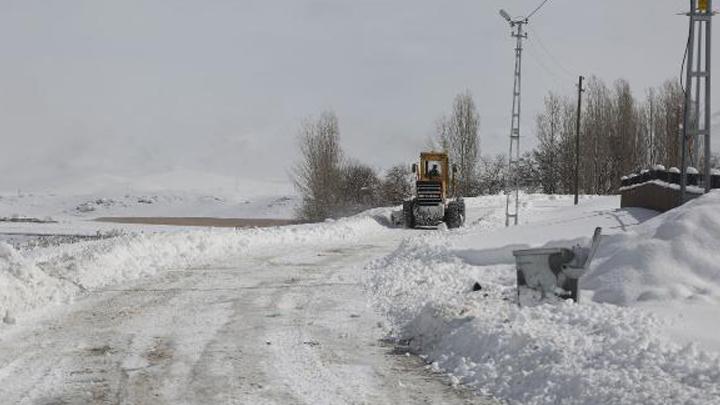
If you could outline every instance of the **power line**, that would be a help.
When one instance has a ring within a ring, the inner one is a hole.
[[[529,54],[534,62],[546,73],[548,78],[549,78],[557,85],[563,87],[566,78],[560,75],[552,69],[545,63],[543,61],[539,54],[536,54],[529,46],[527,49]]]
[[[549,0],[544,0],[538,7],[529,14],[527,15],[526,19],[529,19],[543,7]]]
[[[680,77],[679,76],[680,82],[680,87],[685,95],[685,84],[683,80],[685,66],[687,58],[693,32],[693,27],[691,23],[689,27],[688,37],[681,64]],[[692,8],[692,1],[690,1],[690,8]]]
[[[575,78],[576,74],[577,73],[570,71],[575,68],[571,65],[569,70],[567,67],[566,69],[565,64],[561,63],[549,50],[542,40],[538,32],[530,27],[528,27],[533,34],[530,38],[531,42],[538,45],[541,49],[551,60],[556,65],[565,73],[567,74],[568,78]]]

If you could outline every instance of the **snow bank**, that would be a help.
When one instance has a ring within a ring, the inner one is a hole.
[[[513,404],[551,404],[664,403],[705,404],[720,402],[720,358],[691,346],[682,347],[658,338],[663,322],[642,310],[592,302],[579,305],[565,304],[518,308],[514,300],[514,267],[510,265],[472,266],[453,253],[452,238],[433,235],[419,237],[405,242],[392,254],[371,264],[366,284],[378,307],[391,321],[394,336],[409,343],[412,350],[422,355],[433,369],[450,374],[452,380]],[[480,280],[482,291],[470,292],[474,280]]]
[[[18,314],[52,303],[64,303],[88,290],[156,274],[166,269],[208,267],[222,263],[226,265],[245,256],[263,253],[265,249],[281,246],[287,246],[345,241],[352,241],[364,235],[380,232],[386,229],[368,214],[341,220],[315,224],[270,228],[239,230],[218,230],[130,235],[115,238],[20,252],[0,241],[0,319],[5,313]]]
[[[27,259],[6,243],[0,242],[0,318],[12,319],[16,313],[25,311],[40,303],[51,302],[61,302],[67,300],[73,289],[66,281],[48,274],[43,271],[31,261]]]
[[[720,191],[713,191],[682,206],[658,216],[636,227],[631,231],[605,238],[597,259],[589,274],[581,280],[581,288],[595,290],[594,301],[628,305],[638,301],[680,299],[707,300],[720,297],[720,201]]]
[[[424,358],[432,369],[449,373],[452,380],[513,404],[539,404],[672,403],[695,404],[720,403],[720,360],[717,353],[699,347],[697,339],[673,340],[667,332],[677,320],[662,312],[651,312],[639,304],[671,299],[717,302],[720,292],[720,190],[660,216],[647,210],[617,209],[618,201],[593,198],[576,207],[562,205],[566,202],[528,198],[522,217],[528,222],[518,227],[504,228],[499,221],[505,220],[487,204],[483,222],[455,232],[423,234],[403,242],[395,252],[370,264],[366,284],[377,308],[391,321],[391,334]],[[519,308],[516,304],[515,271],[512,249],[546,246],[564,246],[586,242],[595,226],[603,226],[605,236],[589,275],[580,280],[585,300],[578,305],[563,303]],[[483,286],[479,292],[470,291],[476,280]]]

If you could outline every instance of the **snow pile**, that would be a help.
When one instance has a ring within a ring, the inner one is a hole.
[[[658,338],[662,322],[645,311],[606,304],[589,303],[578,305],[567,303],[520,308],[515,304],[514,265],[472,266],[453,254],[453,239],[433,235],[407,241],[394,253],[371,264],[367,287],[374,295],[376,305],[392,322],[394,336],[402,341],[408,341],[411,349],[423,356],[433,369],[450,374],[452,380],[473,387],[482,393],[516,404],[678,403],[695,404],[719,403],[720,399],[720,358],[691,346],[681,347]],[[474,280],[479,280],[483,290],[475,292],[470,291]]]
[[[630,232],[605,238],[597,259],[589,274],[581,280],[581,288],[595,290],[594,301],[627,305],[638,301],[680,299],[688,299],[705,301],[720,297],[720,241],[717,237],[720,233],[720,191],[714,191],[654,218],[636,227]]]
[[[10,320],[18,312],[23,312],[32,308],[35,303],[52,302],[61,302],[67,300],[73,289],[68,287],[65,281],[47,274],[6,243],[0,242],[0,316]]]
[[[720,296],[720,243],[715,236],[720,234],[720,190],[694,200],[683,207],[661,215],[642,209],[617,209],[617,201],[602,198],[591,199],[576,207],[561,206],[565,202],[526,198],[528,204],[521,216],[527,222],[518,227],[502,228],[489,204],[483,217],[489,220],[456,232],[421,234],[401,244],[394,253],[370,264],[366,284],[378,309],[391,321],[393,337],[409,344],[411,350],[423,356],[433,369],[450,374],[451,380],[474,387],[477,391],[516,404],[682,403],[687,404],[720,403],[720,359],[710,344],[700,348],[696,325],[686,331],[683,340],[669,332],[678,321],[677,311],[696,311],[698,306],[686,307],[685,302],[703,302],[702,310],[716,306]],[[516,303],[514,249],[586,243],[595,226],[603,226],[605,236],[589,274],[581,280],[583,302],[577,305],[564,302],[519,308]],[[472,292],[476,280],[483,289]]]
[[[365,283],[373,295],[375,306],[382,310],[395,323],[406,324],[418,317],[418,313],[425,305],[435,302],[454,302],[460,292],[467,290],[473,281],[469,273],[457,272],[463,265],[460,259],[451,255],[446,244],[447,240],[442,233],[434,233],[422,238],[413,238],[405,240],[395,252],[370,264],[369,278]],[[440,289],[434,287],[439,284],[444,286]]]
[[[270,228],[237,230],[220,230],[158,233],[121,236],[114,238],[19,252],[7,244],[0,242],[0,318],[4,313],[18,314],[52,303],[63,303],[88,290],[156,274],[162,270],[208,267],[220,264],[227,265],[244,256],[261,254],[267,249],[284,246],[321,244],[336,241],[353,241],[365,235],[381,232],[387,230],[368,214],[341,220],[315,224]]]

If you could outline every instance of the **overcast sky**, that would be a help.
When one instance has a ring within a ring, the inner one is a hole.
[[[508,25],[497,13],[501,6],[519,17],[537,6],[540,0],[285,0],[162,0],[0,1],[0,189],[34,186],[94,173],[133,175],[181,168],[272,179],[286,179],[296,155],[296,131],[304,118],[330,109],[338,113],[342,142],[347,155],[381,168],[413,160],[433,133],[435,121],[450,109],[454,95],[468,88],[474,96],[481,116],[481,146],[484,153],[504,152],[508,144],[512,85],[513,43]],[[523,151],[534,145],[534,119],[548,90],[574,95],[577,74],[596,75],[610,83],[617,78],[627,78],[639,98],[646,88],[678,76],[686,37],[687,17],[674,15],[688,7],[685,0],[551,0],[531,21],[523,74]]]

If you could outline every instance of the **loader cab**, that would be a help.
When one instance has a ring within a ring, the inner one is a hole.
[[[450,189],[450,178],[448,158],[447,154],[438,152],[426,152],[420,154],[420,164],[413,164],[413,171],[416,175],[418,183],[439,183],[440,187],[442,201],[444,202],[448,196]]]

